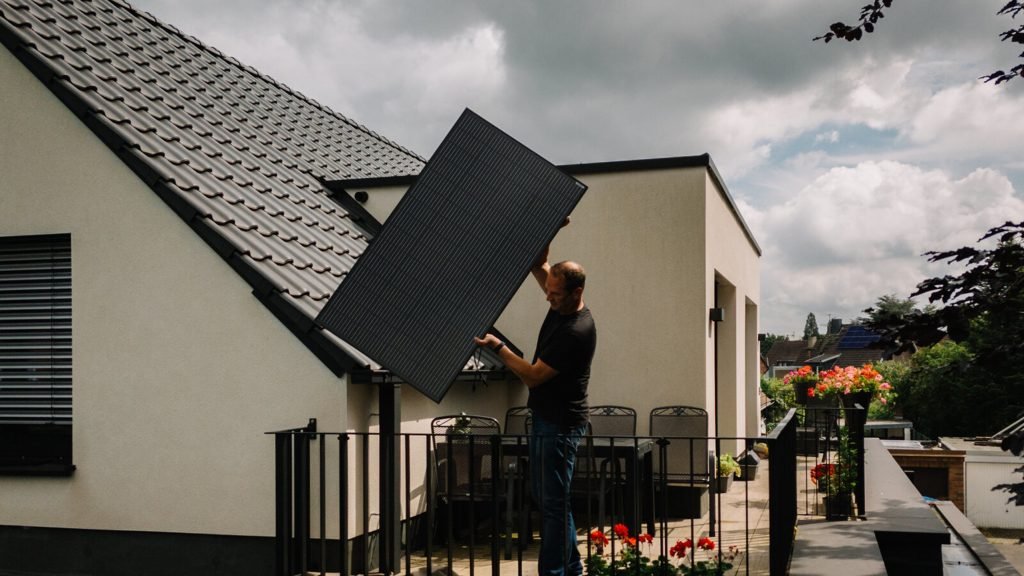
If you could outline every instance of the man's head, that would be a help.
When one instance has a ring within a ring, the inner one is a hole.
[[[582,297],[586,279],[584,268],[577,263],[569,261],[563,261],[551,266],[545,285],[546,296],[552,310],[565,315],[574,313],[582,307]]]

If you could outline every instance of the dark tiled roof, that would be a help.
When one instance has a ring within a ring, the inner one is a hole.
[[[780,365],[797,365],[813,355],[813,349],[808,349],[806,341],[800,340],[780,340],[775,342],[766,355],[768,361],[771,366]]]
[[[867,363],[873,363],[891,357],[891,351],[868,345],[862,348],[840,348],[839,344],[853,325],[845,325],[838,333],[819,336],[814,346],[809,348],[805,340],[785,341],[777,341],[768,352],[767,357],[770,365],[801,365],[805,363],[817,363],[827,361],[833,358],[837,358],[834,365],[848,366],[852,365],[857,366]]]
[[[322,184],[328,180],[400,177],[417,174],[425,164],[421,157],[145,13],[117,0],[0,0],[0,41],[102,139],[119,157],[252,285],[257,296],[339,374],[354,365],[369,366],[369,359],[328,333],[313,327],[314,318],[367,246],[368,233]]]

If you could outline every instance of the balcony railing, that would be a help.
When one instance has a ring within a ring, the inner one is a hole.
[[[528,437],[504,435],[472,439],[465,444],[469,475],[480,480],[458,495],[456,458],[439,458],[431,434],[404,433],[388,439],[374,433],[322,432],[311,426],[274,432],[276,451],[276,575],[283,576],[310,572],[352,574],[433,572],[442,566],[460,574],[521,574],[532,571],[539,542],[525,466]],[[652,533],[653,543],[640,551],[653,558],[667,556],[674,541],[710,536],[718,540],[717,554],[728,554],[727,546],[737,545],[741,553],[731,573],[782,575],[789,561],[798,514],[815,514],[817,507],[799,506],[798,496],[809,491],[800,477],[811,463],[829,458],[830,430],[807,432],[809,417],[792,409],[767,437],[593,437],[582,442],[578,459],[593,458],[589,465],[578,461],[574,508],[581,550],[585,559],[599,550],[588,534],[597,527],[608,534],[613,523],[626,523],[631,534]],[[761,481],[739,482],[740,488],[724,494],[715,490],[714,453],[749,452],[756,443],[766,444],[770,458],[761,462]],[[705,443],[711,456],[708,478],[696,473],[683,481],[652,465],[657,458],[664,462],[671,443]],[[390,465],[380,461],[382,439],[396,454],[390,475],[373,473]],[[861,433],[852,435],[859,454],[860,478],[864,479],[862,417],[847,417],[851,423],[861,422]],[[824,444],[823,451],[801,455],[801,432]],[[395,477],[398,487],[383,486],[377,477]],[[611,541],[611,554],[621,550],[621,542]],[[855,496],[863,499],[862,480]]]

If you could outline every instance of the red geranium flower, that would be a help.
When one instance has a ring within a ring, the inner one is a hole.
[[[636,547],[637,541],[637,539],[633,537],[629,537],[624,540],[625,544],[631,547]]]
[[[818,481],[823,478],[834,476],[837,474],[837,465],[830,463],[819,463],[810,471],[810,478],[812,482],[817,485]]]
[[[670,556],[681,558],[685,557],[689,548],[692,548],[692,542],[689,538],[685,540],[678,541],[669,549]]]
[[[701,549],[710,551],[715,549],[715,545],[714,541],[707,537],[702,537],[698,542],[698,547]]]
[[[596,529],[591,532],[590,537],[592,542],[599,546],[604,546],[608,545],[609,541],[607,537],[604,533]]]
[[[613,530],[615,534],[620,540],[624,540],[629,537],[629,531],[627,526],[621,523],[614,525]]]
[[[645,533],[638,536],[638,540],[641,542],[652,543],[653,541],[653,536],[647,533]]]

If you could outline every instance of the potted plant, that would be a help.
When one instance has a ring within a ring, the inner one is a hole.
[[[588,576],[696,576],[721,576],[731,570],[740,551],[738,547],[732,545],[726,550],[716,551],[715,541],[707,537],[698,538],[696,547],[691,539],[678,540],[670,549],[668,557],[660,555],[654,560],[645,554],[642,547],[646,546],[648,553],[653,552],[653,537],[649,534],[630,535],[627,527],[622,524],[616,524],[609,535],[600,530],[591,530],[588,541],[596,550],[585,559],[586,572]],[[698,549],[704,558],[697,558]],[[615,554],[610,554],[609,548],[615,550]]]
[[[820,373],[818,382],[813,389],[808,392],[809,396],[828,395],[839,395],[845,408],[852,408],[855,403],[859,403],[866,410],[872,400],[877,400],[883,404],[889,403],[894,397],[892,387],[876,369],[870,364],[865,364],[860,367],[848,366],[844,367],[838,366]]]
[[[810,366],[805,365],[800,368],[787,373],[783,378],[783,382],[792,386],[794,390],[796,404],[806,405],[809,392],[819,381],[819,377]]]
[[[683,575],[688,576],[718,576],[723,575],[733,568],[733,563],[739,554],[739,548],[731,545],[728,550],[720,553],[715,551],[715,542],[707,537],[701,537],[698,541],[690,560],[691,564],[683,563],[680,568]],[[685,558],[687,551],[693,548],[693,544],[690,538],[682,541],[678,541],[670,550],[670,556]],[[702,550],[705,560],[696,560],[696,549]]]
[[[832,462],[822,462],[813,467],[810,472],[810,479],[824,495],[825,510],[827,519],[832,520],[847,520],[852,514],[852,497],[856,482],[857,468],[855,458],[855,452],[849,438],[849,431],[843,426],[838,432],[838,446]]]
[[[727,452],[718,457],[717,491],[720,493],[727,493],[733,482],[733,476],[739,476],[743,473],[739,464],[731,454]]]

